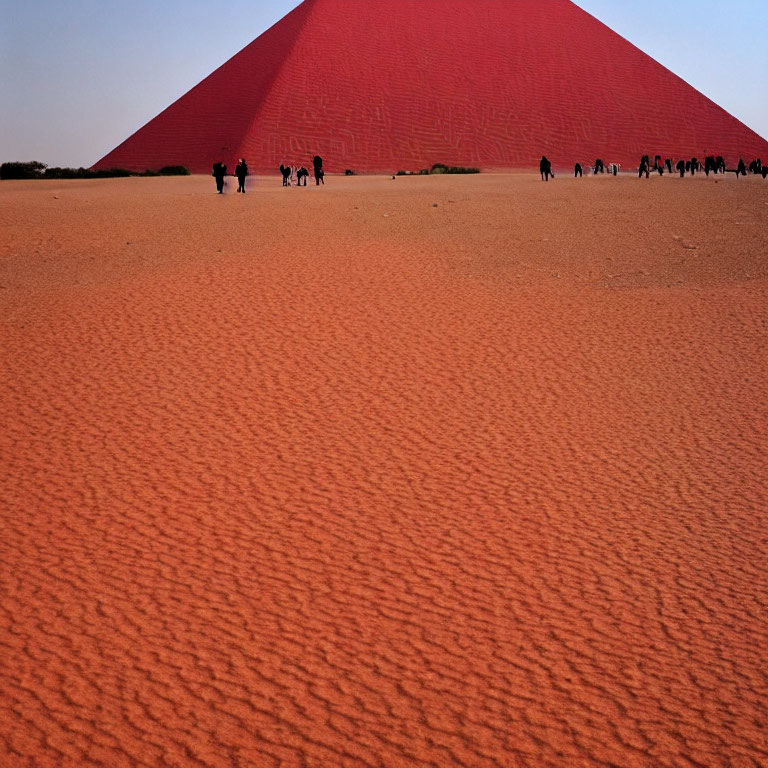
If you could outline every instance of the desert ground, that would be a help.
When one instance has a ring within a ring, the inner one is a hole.
[[[759,178],[560,178],[548,183],[525,173],[448,177],[327,177],[325,187],[282,189],[279,177],[249,179],[249,193],[217,195],[211,177],[0,183],[0,478],[3,534],[0,538],[0,764],[5,768],[170,766],[226,768],[587,767],[759,768],[768,764],[768,183]]]

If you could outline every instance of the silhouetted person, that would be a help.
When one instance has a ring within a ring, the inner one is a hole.
[[[235,175],[238,180],[238,187],[237,192],[245,193],[245,179],[248,174],[248,170],[247,165],[244,159],[241,157],[239,162],[235,169]]]
[[[716,156],[716,162],[717,172],[726,173],[726,162],[722,156]]]
[[[695,175],[696,171],[699,170],[699,163],[697,158],[693,157],[691,161],[691,175]]]
[[[576,163],[575,165],[574,172],[575,177],[583,177],[583,171],[582,167],[580,163]]]
[[[313,159],[313,166],[314,176],[316,181],[316,185],[319,185],[320,183],[324,184],[323,160],[319,155],[315,155]]]
[[[220,162],[216,162],[212,168],[212,175],[216,181],[217,190],[219,194],[223,194],[224,180],[228,167]]]
[[[604,162],[600,159],[596,159],[594,169],[594,174],[601,173],[605,173],[605,167]]]
[[[676,169],[678,170],[680,174],[680,178],[684,178],[684,177],[686,170],[686,163],[681,158],[676,165]]]
[[[671,158],[667,158],[664,164],[667,170],[670,175],[672,172],[672,163]]]
[[[307,182],[306,180],[309,175],[307,168],[302,166],[297,170],[297,176],[298,186],[302,186],[302,178],[304,183],[303,184],[306,188]]]
[[[292,171],[291,167],[280,164],[280,171],[282,175],[282,186],[286,187],[290,186],[290,178]]]
[[[540,163],[540,171],[542,180],[547,181],[549,180],[550,175],[552,175],[551,166],[551,162],[545,157],[547,156],[542,156]]]
[[[746,167],[744,162],[741,157],[738,162],[736,173],[737,179],[741,175],[746,176]]]
[[[705,158],[704,167],[704,171],[707,178],[712,170],[716,172],[715,162],[712,156],[707,155]]]
[[[647,155],[644,155],[641,159],[639,169],[638,178],[641,178],[644,174],[646,178],[649,178],[649,159]]]
[[[664,171],[664,167],[661,161],[662,159],[660,155],[656,155],[654,162],[654,170],[657,171],[660,176],[663,176]]]
[[[768,165],[763,165],[761,168],[761,174],[764,181],[768,175]]]

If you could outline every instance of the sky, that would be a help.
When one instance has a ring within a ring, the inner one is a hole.
[[[0,162],[36,159],[51,166],[90,166],[299,4],[296,0],[13,0],[0,0]],[[576,0],[577,4],[667,67],[764,137],[768,138],[768,53],[765,42],[768,25],[768,0]]]

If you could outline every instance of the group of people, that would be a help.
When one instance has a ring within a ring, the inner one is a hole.
[[[674,167],[682,179],[686,173],[693,174],[703,171],[708,177],[711,172],[715,174],[726,173],[726,162],[722,156],[711,156],[707,155],[703,164],[695,156],[689,160],[680,159]],[[673,170],[672,161],[669,157],[663,161],[661,155],[656,155],[652,164],[649,155],[642,155],[638,170],[638,177],[649,177],[652,170],[662,176],[665,171],[671,174]],[[765,179],[768,175],[768,165],[763,165],[760,158],[749,163],[749,173],[760,175]],[[550,177],[554,178],[551,163],[546,156],[542,156],[540,163],[541,180],[548,181]],[[599,157],[592,167],[593,174],[606,173],[606,165]],[[741,175],[747,176],[747,166],[740,157],[735,171],[737,178]],[[574,177],[578,178],[583,176],[583,167],[579,162],[574,165]],[[611,173],[616,176],[620,166],[612,162],[609,167]]]
[[[540,163],[540,172],[543,181],[548,181],[550,177],[554,179],[554,174],[551,162],[546,156],[542,156]],[[592,169],[594,174],[606,172],[606,165],[601,159],[597,159]],[[583,168],[580,163],[576,163],[574,167],[574,175],[576,178],[583,177]],[[613,175],[617,175],[620,165],[613,163],[609,165],[610,171]]]
[[[227,166],[220,161],[213,164],[212,171],[212,175],[215,179],[218,193],[223,195],[224,181],[227,174]],[[248,174],[248,169],[245,160],[241,157],[235,169],[234,175],[238,180],[238,193],[245,193],[245,180]]]
[[[307,179],[310,175],[308,169],[304,166],[293,164],[286,165],[282,163],[279,168],[281,173],[284,187],[291,186],[295,183],[299,186],[307,186]],[[324,179],[323,162],[320,156],[316,155],[312,160],[315,181],[317,185],[324,184]]]
[[[694,176],[697,172],[703,171],[707,177],[712,173],[716,175],[720,173],[725,174],[727,170],[726,162],[722,156],[716,156],[706,155],[703,165],[696,156],[688,160],[680,159],[674,167],[682,179],[687,172]],[[637,177],[649,177],[651,169],[661,175],[666,171],[672,174],[672,161],[668,158],[662,162],[661,156],[656,155],[652,166],[648,155],[644,155],[641,159]],[[764,167],[759,158],[750,163],[749,168],[751,173],[761,175],[765,179],[768,174],[768,167]],[[735,172],[737,177],[747,175],[747,167],[740,157]]]
[[[703,170],[706,175],[722,173],[726,173],[726,163],[722,156],[713,156],[707,155],[703,164],[695,156],[689,160],[680,159],[674,167],[683,179],[686,173],[693,175]],[[296,163],[287,165],[283,163],[279,167],[282,177],[282,183],[284,187],[295,185],[307,187],[307,179],[310,174],[307,168]],[[652,165],[649,155],[643,155],[638,168],[638,176],[649,178],[651,170],[662,176],[665,171],[671,174],[673,170],[671,159],[656,155]],[[212,175],[215,179],[218,193],[223,195],[224,181],[227,174],[227,166],[221,162],[213,164]],[[240,158],[233,175],[239,180],[237,192],[245,194],[245,180],[248,175],[248,169],[245,159]],[[312,161],[316,185],[324,184],[323,159],[316,154]],[[540,170],[542,181],[548,181],[550,177],[554,178],[551,161],[543,155],[540,162]],[[749,172],[766,178],[768,174],[768,165],[763,165],[759,157],[749,164]],[[593,174],[606,173],[606,164],[599,157],[592,168]],[[737,177],[747,175],[747,166],[740,157],[735,173]],[[583,169],[581,163],[575,163],[574,176],[578,178],[583,176]],[[612,162],[609,167],[611,173],[617,176],[619,165]]]
[[[309,173],[306,167],[296,164],[290,165],[280,164],[280,170],[283,180],[283,186],[292,186],[294,182],[299,186],[306,186]],[[227,174],[227,166],[220,161],[213,164],[212,175],[215,179],[218,193],[222,195]],[[238,187],[237,192],[245,194],[245,180],[248,175],[248,169],[245,159],[240,158],[233,175],[238,179]],[[312,160],[315,180],[317,185],[324,184],[323,159],[317,155]]]

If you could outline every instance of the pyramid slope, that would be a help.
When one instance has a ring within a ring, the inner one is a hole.
[[[721,108],[569,0],[377,0],[375,6],[350,0],[308,0],[100,161],[95,167],[153,168],[182,163],[195,172],[206,172],[219,157],[229,164],[244,155],[254,170],[273,170],[282,162],[307,161],[314,153],[322,154],[328,170],[385,171],[421,168],[437,162],[488,167],[532,167],[544,153],[561,165],[602,159],[634,166],[642,153],[677,157],[721,153],[729,162],[768,154],[768,143]]]
[[[305,2],[294,10],[100,160],[94,167],[99,168],[120,167],[132,170],[157,169],[167,165],[184,165],[194,172],[209,172],[213,163],[226,158],[225,163],[237,157],[241,147],[284,62],[286,53],[295,40],[299,38],[312,4]]]

